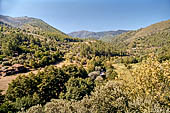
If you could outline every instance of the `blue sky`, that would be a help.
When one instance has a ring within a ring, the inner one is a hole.
[[[99,31],[116,30],[121,29],[132,30],[141,28],[157,22],[170,19],[170,0],[0,0],[0,14],[15,17],[23,16],[27,16],[39,18],[45,21],[51,25],[64,32],[68,33],[74,31],[84,30],[95,31]]]

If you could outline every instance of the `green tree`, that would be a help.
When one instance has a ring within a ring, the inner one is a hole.
[[[18,77],[13,81],[9,85],[6,95],[6,99],[11,101],[15,102],[17,98],[21,98],[25,97],[30,96],[32,97],[36,95],[39,99],[39,103],[47,103],[45,102],[50,101],[51,98],[58,98],[59,95],[62,90],[63,90],[65,82],[68,82],[66,81],[70,78],[60,69],[54,67],[54,66],[50,66],[46,68],[45,69],[43,72],[39,72],[38,74],[32,74],[34,73],[27,75],[29,76],[20,76]]]
[[[75,78],[70,78],[68,82],[66,84],[66,91],[65,98],[69,100],[72,99],[76,100],[80,100],[86,95],[90,95],[90,93],[93,89],[94,88],[94,84],[92,80],[88,78],[89,79]]]
[[[8,55],[14,55],[14,52],[18,50],[19,50],[19,38],[18,40],[17,36],[14,35],[14,37],[10,36],[13,38],[7,38],[2,44],[2,50],[3,54]]]
[[[4,101],[4,97],[6,96],[2,95],[2,90],[0,90],[0,106]]]
[[[88,76],[86,70],[81,66],[79,66],[72,64],[71,65],[63,66],[62,69],[69,77],[73,77],[77,78],[78,77],[83,78],[87,78]]]

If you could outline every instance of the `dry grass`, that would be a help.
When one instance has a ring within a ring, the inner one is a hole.
[[[115,68],[115,70],[118,74],[118,79],[121,80],[129,82],[134,82],[134,78],[132,77],[131,70],[136,69],[134,68],[138,67],[139,64],[130,64],[132,65],[129,65],[133,67],[131,69],[127,69],[127,67],[123,64],[113,64],[113,65]]]

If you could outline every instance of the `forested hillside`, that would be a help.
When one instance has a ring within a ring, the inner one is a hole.
[[[129,31],[127,30],[119,30],[115,31],[107,31],[97,32],[83,31],[72,32],[68,34],[70,36],[80,38],[86,39],[89,38],[94,39],[98,39],[99,40],[104,38],[111,37],[113,38],[115,36]]]
[[[13,74],[15,73],[14,69],[16,64],[19,64],[25,67],[24,71],[25,70],[29,70],[35,68],[43,67],[52,64],[56,63],[62,60],[65,52],[66,51],[69,51],[70,45],[66,42],[75,42],[80,41],[82,40],[76,39],[70,38],[70,37],[64,34],[59,34],[55,32],[54,33],[48,32],[46,32],[42,34],[31,33],[22,29],[18,28],[14,28],[6,25],[5,24],[1,24],[0,31],[0,50],[1,50],[0,54],[1,72],[2,70],[1,75],[8,75]],[[65,49],[67,45],[67,50],[65,50]]]
[[[154,24],[145,28],[134,31],[131,31],[120,35],[115,37],[116,38],[112,38],[111,42],[112,44],[117,46],[121,45],[121,48],[125,48],[129,53],[138,56],[148,56],[148,54],[153,53],[157,55],[157,57],[160,57],[160,60],[169,59],[170,59],[170,49],[167,48],[170,48],[170,20],[169,20]]]
[[[46,25],[42,24],[35,26],[26,21],[28,20],[23,21],[21,26],[16,23],[11,22],[10,17],[1,22],[0,31],[0,79],[7,77],[14,76],[16,73],[17,78],[11,81],[5,94],[0,92],[0,113],[162,113],[169,113],[170,109],[170,29],[169,21],[161,22],[136,31],[130,31],[114,38],[111,42],[107,42],[90,39],[83,39],[73,38],[55,29],[46,27]],[[61,67],[57,67],[58,62],[65,62]],[[25,72],[31,72],[36,69],[37,73],[31,73],[25,74]],[[29,30],[24,28],[24,25],[29,26]],[[17,22],[21,19],[15,18]],[[17,73],[23,73],[20,75]]]
[[[64,33],[51,26],[42,20],[40,19],[30,17],[24,16],[26,17],[12,17],[0,15],[0,22],[4,23],[13,27],[22,29],[23,30],[28,32],[37,33],[35,34],[41,33],[41,34],[45,32],[54,32],[61,35],[64,35]]]

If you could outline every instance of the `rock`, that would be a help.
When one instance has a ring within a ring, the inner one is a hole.
[[[100,71],[94,71],[88,74],[88,76],[93,80],[95,80],[97,76],[101,75],[100,74]]]
[[[96,81],[102,81],[103,79],[103,77],[99,76],[97,76],[95,80]]]

